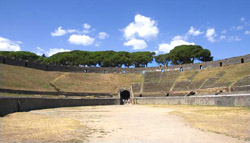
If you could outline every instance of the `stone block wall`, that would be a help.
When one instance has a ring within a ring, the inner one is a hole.
[[[83,106],[87,106],[106,105],[119,105],[120,103],[120,99],[111,98],[95,99],[60,99],[40,98],[0,98],[0,117],[1,117],[14,112],[27,111],[40,109],[53,108],[64,107]]]
[[[150,105],[204,105],[223,106],[235,106],[250,107],[250,96],[249,94],[247,95],[220,95],[200,96],[180,97],[143,97],[145,98],[138,97],[134,98],[134,103],[136,104],[145,105],[149,104]]]

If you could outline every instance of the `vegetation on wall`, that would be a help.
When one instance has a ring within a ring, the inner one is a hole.
[[[2,56],[10,58],[14,58],[24,60],[31,60],[49,64],[67,65],[76,66],[89,66],[112,67],[120,67],[124,66],[128,67],[131,66],[140,67],[144,67],[153,61],[154,57],[157,63],[162,64],[166,64],[170,63],[174,65],[181,64],[192,63],[196,60],[203,61],[212,61],[213,58],[210,51],[206,49],[204,49],[200,46],[196,45],[184,45],[176,47],[168,53],[155,56],[155,52],[144,51],[142,52],[133,52],[133,53],[122,51],[117,52],[115,51],[84,51],[76,50],[68,52],[61,52],[51,56],[52,57],[45,57],[45,55],[39,56],[34,53],[23,51],[12,52],[8,51],[0,51],[0,56]]]

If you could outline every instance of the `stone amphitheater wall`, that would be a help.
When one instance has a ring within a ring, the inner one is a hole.
[[[33,61],[15,59],[13,58],[0,57],[0,63],[18,66],[21,66],[31,68],[48,71],[75,72],[97,73],[141,73],[144,71],[163,71],[161,70],[168,71],[173,71],[180,70],[181,67],[184,71],[189,70],[193,70],[203,68],[208,68],[224,66],[237,64],[250,62],[250,53],[249,55],[234,57],[226,59],[215,61],[201,63],[189,64],[180,65],[165,67],[159,67],[139,68],[118,68],[112,67],[108,68],[100,67],[87,67],[67,66],[57,65],[45,64]]]

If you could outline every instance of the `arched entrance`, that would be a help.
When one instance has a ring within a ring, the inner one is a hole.
[[[122,105],[129,100],[130,100],[130,92],[127,90],[122,90],[124,91],[120,91],[120,104]]]

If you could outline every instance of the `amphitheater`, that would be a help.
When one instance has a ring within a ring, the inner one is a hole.
[[[73,142],[187,142],[247,142],[249,138],[250,77],[250,55],[245,55],[216,61],[163,67],[137,68],[112,68],[90,67],[74,67],[58,65],[48,65],[31,61],[24,61],[19,59],[0,57],[0,100],[1,142],[23,142],[27,141],[36,142],[56,142],[60,141]],[[216,130],[209,127],[205,127],[204,120],[213,117],[217,120],[227,120],[231,122],[232,126],[226,125],[222,130],[216,122],[211,122],[211,126],[219,127]],[[201,115],[203,120],[196,124],[200,117],[196,114],[202,109],[206,109],[206,113]],[[233,112],[235,116],[228,116]],[[239,114],[244,111],[243,117]],[[232,130],[226,130],[229,126]],[[183,121],[184,117],[188,122]],[[244,120],[244,124],[240,119]]]

